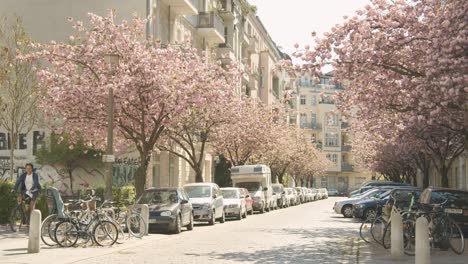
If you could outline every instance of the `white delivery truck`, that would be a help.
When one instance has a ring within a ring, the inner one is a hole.
[[[244,165],[242,166],[235,166],[231,168],[231,177],[232,183],[234,187],[242,188],[246,188],[249,192],[253,200],[253,210],[263,213],[266,211],[270,211],[271,209],[276,208],[276,200],[273,195],[272,185],[271,178],[271,171],[269,167],[265,165]]]

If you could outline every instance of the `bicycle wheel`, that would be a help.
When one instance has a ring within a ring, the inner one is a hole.
[[[62,247],[70,247],[74,246],[77,242],[79,237],[78,231],[79,229],[75,224],[70,221],[63,221],[58,223],[55,229],[54,234],[55,240],[58,245]]]
[[[359,231],[361,239],[365,241],[366,243],[370,243],[372,238],[371,233],[371,229],[372,221],[371,219],[367,219],[363,221],[360,227]]]
[[[146,224],[140,214],[132,214],[127,217],[126,221],[126,225],[129,233],[133,236],[138,238],[142,238],[147,232]]]
[[[403,230],[404,248],[404,252],[406,255],[413,256],[415,255],[415,246],[416,236],[415,231],[416,233],[415,227],[416,229],[415,221],[410,219],[408,219],[403,221]]]
[[[9,218],[9,222],[10,228],[12,232],[16,232],[21,229],[22,226],[25,220],[24,213],[23,209],[22,209],[21,205],[16,206],[18,207],[13,208]]]
[[[389,249],[391,246],[391,222],[388,222],[385,227],[382,239],[382,245],[385,249]]]
[[[371,228],[371,233],[372,237],[378,244],[382,244],[382,240],[385,228],[387,224],[387,222],[385,218],[381,217],[376,217],[372,223]]]
[[[450,246],[451,249],[452,247],[453,252],[459,255],[463,254],[464,250],[464,236],[458,224],[453,221],[452,219],[448,219],[447,228],[447,235],[448,235],[447,239]]]
[[[41,225],[41,239],[43,243],[49,246],[53,246],[57,244],[55,240],[54,233],[55,228],[57,223],[58,223],[57,215],[56,214],[52,214],[45,218]]]
[[[111,246],[116,242],[118,238],[119,232],[116,225],[110,221],[104,220],[99,223],[94,227],[93,234],[94,241],[99,245],[102,246]]]

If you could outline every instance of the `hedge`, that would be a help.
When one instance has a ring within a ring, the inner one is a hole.
[[[11,193],[14,183],[7,181],[0,180],[0,224],[7,224],[11,211],[16,205],[16,200],[17,194]],[[117,202],[114,206],[122,207],[128,205],[126,199],[130,199],[133,202],[135,199],[136,193],[135,188],[132,184],[127,186],[119,187],[113,187],[113,200]],[[36,204],[36,209],[40,210],[42,214],[42,219],[48,216],[48,211],[46,193],[45,191],[47,187],[46,185],[42,185],[42,194],[38,198]],[[97,196],[104,200],[104,186],[98,186],[93,188],[96,192]],[[81,198],[87,198],[84,194]],[[87,193],[88,189],[83,193]],[[63,200],[66,202],[66,199]]]
[[[16,207],[16,201],[17,193],[11,193],[14,183],[12,182],[0,180],[0,224],[7,224],[9,219],[10,214],[12,209]],[[43,191],[37,200],[36,205],[36,209],[39,209],[41,211],[43,219],[48,216],[47,200],[45,194],[45,186],[43,186]]]

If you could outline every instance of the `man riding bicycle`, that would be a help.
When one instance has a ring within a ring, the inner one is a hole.
[[[12,191],[13,192],[17,191],[18,187],[20,188],[20,192],[17,199],[19,205],[23,199],[29,198],[30,200],[29,212],[35,209],[36,200],[41,192],[41,186],[39,182],[39,177],[33,170],[34,168],[32,164],[28,163],[26,166],[26,172],[24,173],[17,179]]]

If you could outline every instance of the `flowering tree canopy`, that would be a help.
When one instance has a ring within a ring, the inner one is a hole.
[[[87,27],[80,21],[74,23],[75,35],[70,36],[69,43],[58,43],[52,42],[48,45],[39,45],[40,51],[34,56],[46,59],[49,64],[39,73],[40,85],[45,93],[40,103],[50,121],[57,121],[73,137],[79,135],[91,146],[103,149],[107,138],[108,112],[107,108],[109,93],[113,91],[114,105],[114,126],[116,146],[121,150],[130,143],[139,151],[141,164],[136,177],[136,187],[138,195],[143,191],[147,166],[154,147],[166,127],[190,106],[201,103],[205,100],[204,95],[195,92],[201,88],[197,84],[215,74],[197,54],[195,50],[189,47],[177,46],[162,47],[150,39],[144,39],[144,21],[136,17],[130,22],[124,21],[120,24],[113,23],[115,15],[111,12],[108,16],[102,17],[89,13],[89,26]],[[105,60],[107,54],[119,55],[118,64],[113,67]],[[61,128],[57,128],[55,132],[60,132]]]

